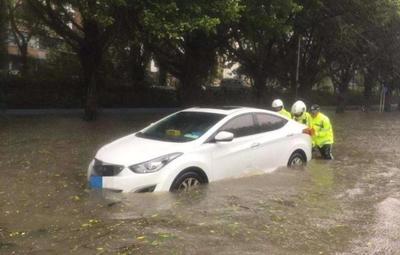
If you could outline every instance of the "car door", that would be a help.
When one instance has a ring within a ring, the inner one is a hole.
[[[212,149],[211,147],[212,163],[212,167],[213,179],[216,180],[231,177],[235,177],[243,175],[254,169],[253,163],[254,155],[254,137],[257,131],[257,127],[252,114],[243,114],[232,119],[225,124],[217,133],[220,131],[226,131],[234,133],[234,140],[227,142],[214,142]]]
[[[255,169],[266,172],[272,171],[283,164],[282,158],[285,158],[287,153],[290,148],[290,144],[288,143],[289,135],[284,127],[288,121],[288,120],[275,115],[264,113],[255,113],[255,118],[258,126],[256,138],[258,144],[255,148],[254,152],[254,163]]]

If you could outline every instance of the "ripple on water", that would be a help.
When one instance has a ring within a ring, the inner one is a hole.
[[[370,236],[364,240],[362,245],[357,243],[356,247],[351,252],[346,254],[393,254],[399,254],[400,250],[400,193],[396,194],[397,197],[388,197],[381,202],[377,204],[376,209],[376,216],[374,225],[370,228]]]

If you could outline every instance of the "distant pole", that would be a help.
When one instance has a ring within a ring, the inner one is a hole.
[[[298,97],[299,78],[299,74],[300,60],[300,56],[301,42],[301,38],[299,34],[298,40],[297,55],[296,72],[296,76],[295,93],[295,99],[299,98]]]
[[[383,86],[382,86],[380,91],[380,95],[379,108],[379,112],[382,112],[382,108],[383,94]]]
[[[387,88],[385,85],[383,88],[383,95],[382,108],[382,112],[386,111],[385,110],[385,104],[386,96]]]

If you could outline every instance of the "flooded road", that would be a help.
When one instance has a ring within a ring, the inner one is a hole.
[[[385,114],[350,112],[342,115],[329,114],[332,120],[336,138],[334,149],[335,160],[330,162],[313,159],[305,170],[280,169],[270,174],[249,177],[212,183],[197,191],[187,194],[152,193],[146,194],[120,194],[88,190],[86,184],[86,167],[100,146],[146,125],[161,116],[156,114],[132,114],[103,116],[95,123],[87,123],[74,116],[11,116],[0,121],[0,254],[347,254],[400,254],[400,113]]]

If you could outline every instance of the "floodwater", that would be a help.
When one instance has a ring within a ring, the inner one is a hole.
[[[0,120],[0,254],[228,254],[400,254],[400,113],[374,113],[350,112],[342,115],[330,114],[335,129],[336,141],[334,149],[335,160],[329,162],[314,158],[304,170],[279,169],[273,173],[213,183],[188,194],[151,193],[143,194],[120,194],[88,190],[86,184],[86,167],[96,151],[102,145],[146,125],[162,115],[156,114],[135,113],[102,116],[96,123],[83,122],[78,116],[65,115],[19,116],[9,116]]]

